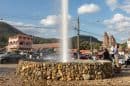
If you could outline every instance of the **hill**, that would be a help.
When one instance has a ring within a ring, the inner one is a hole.
[[[81,35],[80,38],[80,49],[90,49],[92,45],[92,48],[99,49],[100,45],[101,45],[101,41],[100,41],[96,38],[92,36]],[[72,48],[77,48],[77,36],[75,36],[71,38]],[[90,42],[90,40],[91,40],[91,41]]]
[[[20,34],[26,34],[24,33],[11,25],[8,24],[4,22],[0,22],[0,45],[5,46],[3,45],[7,45],[8,41],[8,37],[13,35]],[[84,49],[87,49],[85,48],[89,49],[90,47],[90,39],[91,37],[91,41],[94,46],[96,45],[100,45],[102,43],[96,38],[91,36],[81,35],[80,38],[80,47]],[[36,44],[49,43],[53,43],[58,42],[58,39],[54,38],[44,38],[33,36],[32,35],[33,39],[33,43]],[[71,43],[73,48],[76,48],[77,44],[77,37],[75,36],[70,38],[71,39],[70,43]]]
[[[101,41],[100,41],[96,38],[92,36],[82,35],[80,35],[80,41],[90,41],[90,37],[91,39],[91,41],[94,42],[101,43]],[[77,36],[75,36],[70,39],[74,40],[77,40]]]
[[[4,22],[0,22],[0,45],[6,45],[8,40],[8,37],[16,34],[25,34],[14,27]]]
[[[3,45],[7,45],[9,35],[10,36],[12,36],[18,34],[26,34],[24,33],[11,25],[4,22],[0,22],[0,45],[5,46]],[[33,42],[34,44],[43,43],[48,43],[57,42],[58,40],[54,38],[55,39],[51,38],[44,38],[33,36]]]
[[[6,35],[10,35],[21,34],[25,34],[14,27],[4,22],[0,22],[0,31],[1,35],[0,33],[1,36]]]
[[[58,42],[58,39],[54,38],[44,38],[33,36],[33,43],[36,44],[49,43],[54,43]]]

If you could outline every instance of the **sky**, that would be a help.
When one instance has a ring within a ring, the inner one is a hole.
[[[129,38],[130,26],[130,0],[69,0],[69,12],[68,16],[69,24],[69,36],[73,36],[76,35],[76,31],[73,29],[75,28],[77,24],[76,20],[78,15],[80,19],[80,28],[82,31],[81,30],[80,34],[85,35],[91,35],[96,37],[102,41],[104,32],[108,32],[110,35],[114,35],[118,42],[121,42]],[[0,0],[0,17],[1,21],[3,21],[13,25],[23,32],[33,35],[41,37],[50,38],[58,37],[60,36],[59,27],[61,16],[61,0]]]

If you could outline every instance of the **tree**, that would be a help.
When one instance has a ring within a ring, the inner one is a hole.
[[[122,45],[121,43],[121,47],[124,51],[127,47],[127,43],[123,43]]]

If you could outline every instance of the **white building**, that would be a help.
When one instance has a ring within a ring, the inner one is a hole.
[[[27,35],[17,34],[17,35],[9,37],[7,50],[8,52],[12,52],[17,50],[22,51],[30,51],[32,48],[33,40],[32,42],[32,37],[31,37]]]
[[[130,39],[128,39],[127,44],[128,49],[130,49]]]

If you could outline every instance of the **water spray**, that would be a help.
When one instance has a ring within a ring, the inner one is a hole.
[[[62,28],[61,27],[62,31],[61,29],[62,33],[61,31],[61,38],[62,36],[61,41],[61,54],[62,60],[63,62],[67,62],[69,57],[69,50],[68,37],[68,0],[62,0],[61,3],[62,1],[62,6],[61,4],[62,8],[62,11],[61,9],[62,13],[61,12],[62,16],[62,20],[61,18],[62,25],[61,26]]]

